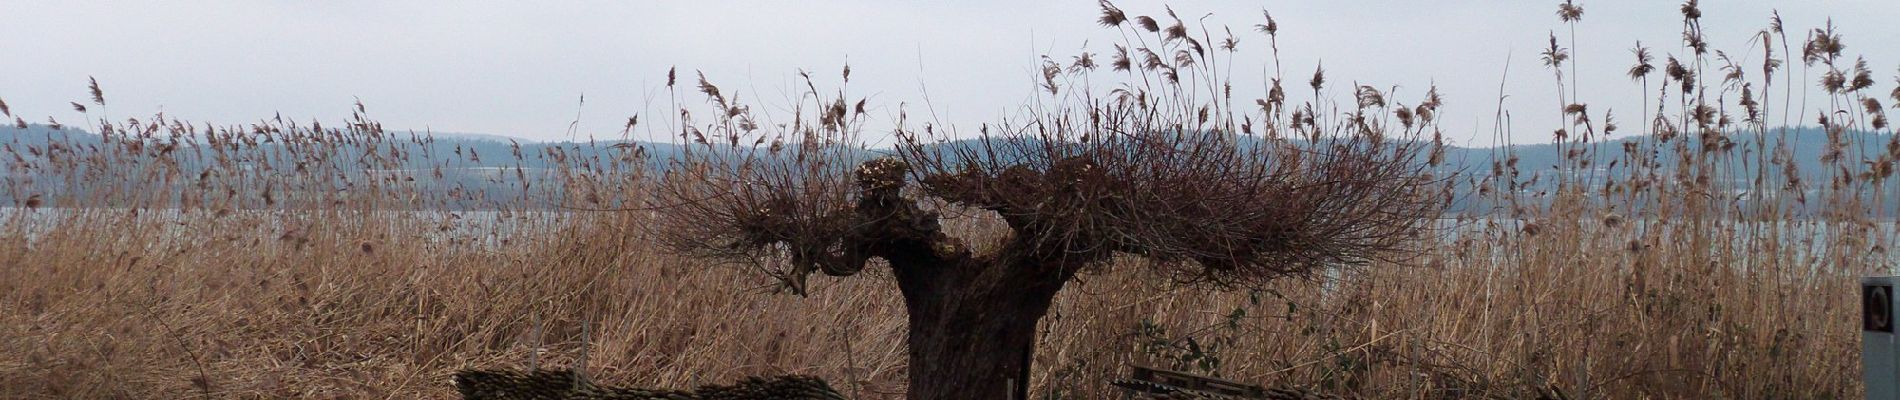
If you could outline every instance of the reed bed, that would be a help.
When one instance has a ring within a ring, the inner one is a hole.
[[[505,154],[483,154],[421,134],[386,131],[363,110],[339,126],[271,119],[240,125],[197,125],[167,117],[104,119],[105,98],[94,82],[91,102],[74,104],[99,136],[66,135],[6,145],[6,191],[15,204],[0,220],[0,383],[3,398],[449,398],[448,375],[459,368],[581,367],[599,381],[674,387],[728,381],[747,374],[798,373],[822,376],[858,399],[901,398],[905,379],[904,310],[893,282],[872,267],[868,279],[814,280],[805,298],[777,292],[767,276],[658,251],[647,194],[659,149],[602,142],[512,147]],[[1855,278],[1889,270],[1894,244],[1891,170],[1900,153],[1866,63],[1849,61],[1833,28],[1785,32],[1777,18],[1749,49],[1774,61],[1741,65],[1700,37],[1700,12],[1693,1],[1682,6],[1685,33],[1677,53],[1641,49],[1630,75],[1656,101],[1627,129],[1568,93],[1554,111],[1572,121],[1552,136],[1568,157],[1555,171],[1522,169],[1509,147],[1468,165],[1444,159],[1448,201],[1480,205],[1421,238],[1419,255],[1317,277],[1218,291],[1172,284],[1129,261],[1091,272],[1065,291],[1043,325],[1032,385],[1041,398],[1113,398],[1106,382],[1134,363],[1375,398],[1528,398],[1557,391],[1574,398],[1852,398],[1860,395]],[[1402,106],[1368,85],[1343,107],[1319,97],[1324,71],[1312,76],[1313,100],[1290,100],[1279,76],[1254,106],[1237,106],[1208,58],[1226,44],[1175,19],[1134,16],[1104,2],[1102,23],[1129,38],[1097,73],[1094,58],[1044,70],[1052,104],[1062,104],[1060,85],[1110,73],[1126,76],[1113,99],[1135,99],[1174,121],[1210,120],[1207,130],[1285,141],[1340,130],[1370,129],[1425,141],[1439,137],[1426,108]],[[1811,121],[1828,134],[1827,171],[1799,171],[1787,156],[1785,127]],[[682,118],[643,128],[678,134],[685,146],[716,125],[751,123],[732,112],[710,126]],[[1575,86],[1574,62],[1555,34],[1544,58],[1559,87]],[[1002,233],[995,218],[971,212],[949,222],[953,231],[979,240]],[[1786,105],[1792,93],[1825,91],[1829,105]],[[1558,22],[1578,23],[1583,8],[1565,2]],[[1277,42],[1277,21],[1267,19],[1257,33]],[[1082,118],[1082,108],[1032,108]],[[733,110],[703,77],[701,91]]]

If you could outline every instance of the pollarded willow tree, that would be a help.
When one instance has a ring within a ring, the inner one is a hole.
[[[810,75],[789,121],[768,121],[700,76],[698,88],[713,110],[703,123],[685,108],[673,128],[690,149],[666,170],[653,201],[661,210],[656,232],[673,250],[753,267],[803,295],[808,275],[854,276],[869,268],[890,268],[908,310],[909,399],[1023,398],[1038,324],[1063,286],[1080,274],[1111,263],[1130,263],[1185,284],[1222,288],[1256,285],[1289,276],[1314,276],[1329,268],[1401,262],[1406,249],[1441,211],[1443,179],[1430,173],[1440,149],[1433,116],[1440,103],[1434,92],[1414,107],[1387,103],[1386,93],[1369,86],[1352,87],[1355,103],[1343,106],[1320,101],[1326,81],[1321,71],[1310,80],[1315,100],[1289,107],[1278,73],[1272,73],[1263,98],[1237,108],[1219,64],[1231,64],[1238,39],[1193,35],[1179,18],[1131,17],[1105,2],[1101,22],[1130,38],[1109,55],[1108,70],[1122,82],[1099,96],[1089,87],[1102,65],[1086,52],[1063,64],[1045,56],[1040,101],[1024,108],[1029,117],[983,126],[971,136],[928,122],[915,130],[900,110],[891,148],[867,147],[860,134],[867,115],[865,100],[851,101],[843,89],[821,92]],[[1005,221],[1008,233],[997,239],[950,236],[942,226],[946,214],[971,214]],[[1278,27],[1270,18],[1258,29],[1273,41]]]

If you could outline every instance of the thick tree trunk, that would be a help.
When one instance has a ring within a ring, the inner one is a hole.
[[[1034,352],[1038,321],[1047,313],[1056,294],[1072,274],[1020,265],[983,265],[981,260],[969,260],[959,265],[930,268],[898,268],[897,277],[905,298],[909,316],[909,387],[907,399],[915,400],[986,399],[1026,399],[1030,362]]]
[[[1082,264],[1102,259],[1106,252],[1084,253],[1046,249],[1038,236],[1015,236],[1002,248],[985,255],[973,256],[965,244],[942,233],[938,214],[920,208],[915,201],[901,197],[908,166],[893,159],[879,159],[860,165],[857,179],[863,191],[856,208],[859,220],[842,254],[824,270],[855,273],[869,256],[888,260],[905,300],[909,321],[909,400],[1027,400],[1028,378],[1036,339],[1037,323],[1049,309],[1054,297]],[[1012,224],[1011,228],[1020,232],[1023,228]]]

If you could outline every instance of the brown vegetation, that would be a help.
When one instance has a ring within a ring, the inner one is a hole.
[[[1398,127],[1377,119],[1391,112],[1378,90],[1363,87],[1358,107],[1338,110],[1353,118],[1268,126],[1274,134],[1244,133],[1230,98],[1210,97],[1225,81],[1214,60],[1232,56],[1231,48],[1208,52],[1177,18],[1166,34],[1156,33],[1154,49],[1123,43],[1140,51],[1176,54],[1175,61],[1108,73],[1158,78],[1144,85],[1134,81],[1101,98],[1087,92],[1059,98],[1027,120],[1005,121],[968,136],[929,123],[916,130],[900,120],[891,154],[874,158],[855,141],[862,107],[847,111],[848,96],[808,92],[789,125],[758,128],[750,107],[729,100],[702,76],[698,88],[714,109],[715,121],[682,133],[710,138],[673,163],[657,181],[658,237],[674,249],[767,272],[796,293],[804,293],[808,275],[858,276],[874,261],[888,267],[906,308],[909,399],[1028,398],[1039,324],[1060,292],[1080,275],[1116,264],[1136,264],[1183,285],[1257,289],[1288,276],[1316,277],[1330,269],[1395,261],[1441,214],[1440,183],[1422,158],[1432,144],[1418,137],[1433,122],[1434,98],[1417,109],[1425,115]],[[1070,82],[1087,81],[1097,68],[1086,54],[1071,65],[1045,65],[1043,90],[1060,97]],[[946,214],[999,221],[1004,228],[975,237],[947,234],[941,226]],[[1109,24],[1129,35],[1144,35],[1137,27]]]
[[[672,189],[631,149],[585,157],[575,149],[485,156],[560,160],[553,171],[505,170],[486,179],[522,187],[522,197],[477,200],[496,211],[418,211],[464,200],[435,195],[429,169],[404,169],[414,161],[450,169],[476,154],[409,152],[401,145],[431,138],[386,132],[360,112],[341,127],[271,119],[243,126],[205,126],[167,118],[92,122],[106,142],[5,146],[5,191],[19,203],[0,226],[0,397],[442,398],[454,395],[447,377],[463,367],[578,366],[605,380],[659,387],[690,387],[753,375],[792,373],[824,377],[853,398],[901,398],[906,388],[906,312],[897,278],[887,269],[863,268],[860,279],[806,281],[798,263],[759,264],[779,280],[658,250],[676,236],[655,234],[663,208],[652,189]],[[1868,143],[1869,132],[1891,133],[1871,71],[1843,55],[1845,39],[1825,28],[1791,41],[1778,20],[1759,37],[1770,62],[1735,65],[1700,35],[1700,11],[1684,4],[1684,52],[1630,70],[1657,101],[1629,131],[1570,94],[1557,110],[1573,121],[1554,135],[1569,156],[1562,175],[1522,175],[1513,156],[1434,181],[1477,188],[1492,214],[1461,217],[1416,239],[1417,258],[1364,260],[1368,267],[1244,285],[1218,294],[1187,290],[1200,274],[1156,280],[1150,261],[1117,260],[1081,273],[1054,300],[1036,330],[1030,386],[1039,398],[1108,398],[1106,381],[1133,363],[1199,370],[1236,380],[1386,398],[1528,397],[1559,390],[1575,398],[1839,398],[1859,395],[1854,279],[1891,263],[1893,210],[1883,209],[1900,143]],[[1404,107],[1389,93],[1363,86],[1347,106],[1289,99],[1279,80],[1256,101],[1232,101],[1208,61],[1231,41],[1195,35],[1178,20],[1129,15],[1109,5],[1101,20],[1138,38],[1117,48],[1103,73],[1087,54],[1044,75],[1051,102],[1037,120],[978,128],[1008,139],[1022,130],[1055,129],[1080,144],[1091,126],[1169,126],[1265,140],[1436,136],[1436,95]],[[674,120],[665,130],[690,141],[755,147],[847,146],[760,124],[707,83],[714,121]],[[1804,121],[1819,121],[1830,135],[1825,182],[1810,182],[1768,139]],[[1009,238],[1009,213],[958,212],[941,222],[943,233],[981,245]],[[846,95],[816,96],[810,123],[850,139],[859,129]],[[960,171],[967,156],[901,152],[912,171]],[[1090,73],[1125,74],[1128,84],[1100,97],[1064,85]],[[1010,201],[942,182],[935,187],[970,209],[999,209]],[[1787,104],[1813,78],[1832,101],[1817,111]],[[845,202],[855,181],[839,180],[796,193]],[[1091,109],[1132,105],[1142,123],[1098,117]],[[1553,71],[1576,61],[1554,39],[1546,57]],[[924,149],[940,126],[926,126],[900,149]],[[1208,250],[1177,243],[1156,243],[1184,260]],[[1023,141],[1006,151],[1067,151],[1051,144]],[[1560,21],[1575,23],[1586,15],[1567,2]],[[1122,233],[1155,240],[1140,229],[1180,229],[1145,223]],[[807,299],[770,294],[790,281]],[[1616,143],[1603,138],[1633,131],[1642,139]],[[101,113],[106,99],[95,89],[90,113]],[[1005,167],[984,169],[986,179],[1007,179]],[[1420,146],[1428,165],[1440,161],[1432,146]],[[1328,80],[1318,73],[1308,82],[1317,94]],[[526,206],[543,200],[566,205],[555,210]],[[1271,19],[1260,30],[1277,41]]]

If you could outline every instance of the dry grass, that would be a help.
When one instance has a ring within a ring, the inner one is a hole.
[[[584,320],[591,327],[587,366],[601,380],[672,386],[724,381],[748,374],[795,372],[825,376],[867,398],[892,398],[903,382],[902,307],[887,277],[820,282],[809,299],[762,293],[760,277],[654,254],[623,227],[641,221],[605,215],[519,234],[518,245],[485,247],[405,238],[427,237],[430,218],[337,214],[304,226],[309,244],[276,239],[281,214],[206,218],[183,228],[163,218],[135,220],[120,213],[91,212],[70,216],[31,244],[15,239],[0,248],[1,277],[0,376],[6,398],[190,397],[202,391],[217,397],[446,397],[446,374],[464,367],[526,367],[538,342],[541,365],[576,365]],[[1452,246],[1436,268],[1382,269],[1342,280],[1336,296],[1323,296],[1309,284],[1285,282],[1256,304],[1244,293],[1208,295],[1150,283],[1135,271],[1106,272],[1068,290],[1046,324],[1036,381],[1040,387],[1082,398],[1105,396],[1103,381],[1127,363],[1169,364],[1169,352],[1144,351],[1135,329],[1145,321],[1183,335],[1232,341],[1214,352],[1222,375],[1251,381],[1327,385],[1395,398],[1456,389],[1503,393],[1548,384],[1610,396],[1850,397],[1857,389],[1857,344],[1851,274],[1805,271],[1817,261],[1773,251],[1774,263],[1738,259],[1739,252],[1719,251],[1743,233],[1652,240],[1643,252],[1627,251],[1628,223],[1613,229],[1594,224],[1542,228],[1534,237],[1500,227]]]
[[[0,385],[2,398],[446,398],[448,373],[463,367],[581,366],[602,381],[682,387],[760,373],[793,372],[822,376],[861,398],[900,398],[905,374],[903,305],[889,277],[872,267],[863,278],[813,281],[809,299],[770,293],[776,282],[755,273],[657,253],[645,211],[534,210],[538,200],[591,208],[640,203],[645,180],[640,158],[567,157],[553,171],[506,170],[487,179],[504,186],[540,181],[524,197],[481,200],[498,211],[415,212],[455,202],[427,186],[427,169],[409,175],[362,172],[418,163],[453,169],[473,154],[403,153],[395,143],[430,140],[389,134],[361,114],[344,126],[327,128],[277,120],[220,129],[169,120],[97,121],[107,143],[7,148],[10,171],[31,171],[45,178],[30,182],[9,171],[5,188],[27,208],[6,213],[0,228]],[[1132,262],[1087,276],[1064,292],[1044,324],[1033,385],[1052,398],[1108,398],[1105,382],[1130,362],[1209,371],[1234,379],[1394,398],[1514,397],[1551,388],[1582,398],[1850,398],[1860,395],[1854,278],[1885,267],[1896,240],[1881,201],[1897,188],[1887,179],[1900,148],[1865,143],[1864,132],[1891,133],[1860,67],[1845,62],[1831,32],[1817,31],[1800,70],[1712,82],[1727,71],[1706,52],[1672,56],[1661,85],[1666,112],[1637,131],[1651,136],[1626,145],[1603,141],[1610,121],[1569,97],[1561,111],[1577,120],[1557,137],[1572,152],[1564,171],[1588,171],[1601,158],[1620,160],[1617,175],[1522,176],[1512,162],[1480,166],[1456,183],[1481,188],[1494,213],[1418,239],[1435,247],[1408,265],[1372,265],[1317,282],[1285,280],[1257,288],[1213,293],[1164,284]],[[1821,76],[1834,104],[1825,127],[1836,146],[1826,182],[1806,182],[1761,139],[1783,132],[1771,127],[1813,119],[1780,103],[1789,77]],[[1330,113],[1325,104],[1291,105],[1276,85],[1243,130],[1271,135],[1318,135]],[[1155,43],[1183,43],[1182,30],[1114,9],[1102,21]],[[1186,65],[1128,62],[1125,50],[1113,65],[1179,90]],[[1362,89],[1359,112],[1403,118],[1406,130],[1435,131],[1435,125],[1412,125],[1409,108],[1368,102]],[[951,221],[953,230],[980,240],[1001,230],[981,216]],[[1188,121],[1205,99],[1159,96],[1157,105]],[[1693,2],[1685,8],[1688,48],[1704,46]],[[1782,59],[1788,47],[1777,25],[1763,35]],[[1717,194],[1754,188],[1758,203]],[[1538,194],[1520,189],[1539,179],[1558,188]],[[1804,206],[1830,210],[1813,217],[1795,215]],[[1140,43],[1127,43],[1138,54],[1155,54]],[[1760,170],[1764,180],[1736,179]]]

